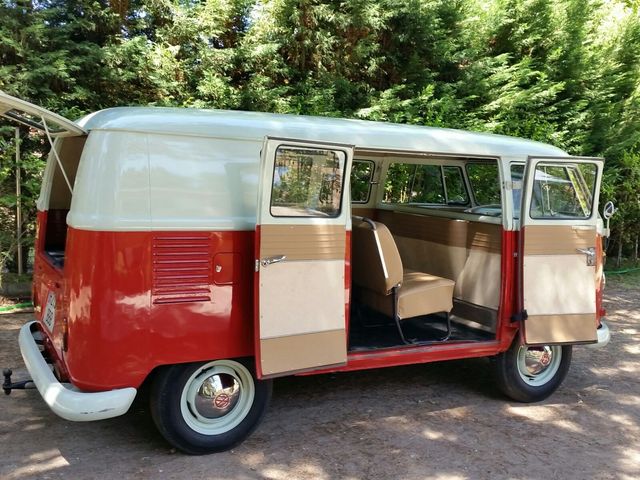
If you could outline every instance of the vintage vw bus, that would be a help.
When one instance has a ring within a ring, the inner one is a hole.
[[[602,236],[607,234],[597,208],[603,160],[572,157],[555,147],[521,139],[452,130],[328,118],[170,108],[115,108],[94,113],[75,122],[3,94],[0,101],[2,116],[43,131],[53,143],[39,197],[33,293],[35,319],[23,327],[18,338],[25,363],[44,401],[61,417],[76,421],[97,420],[125,414],[143,383],[150,386],[150,411],[162,435],[176,448],[195,454],[225,450],[246,438],[265,414],[273,377],[347,371],[484,356],[492,357],[498,386],[510,398],[525,402],[543,400],[561,384],[569,369],[573,344],[606,344],[609,336],[602,306]]]

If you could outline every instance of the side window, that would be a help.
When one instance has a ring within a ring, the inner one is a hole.
[[[346,160],[346,155],[343,151],[282,146],[277,149],[273,177],[270,210],[271,215],[275,217],[329,217],[334,218],[340,215],[344,172]]]
[[[469,202],[469,197],[465,185],[461,168],[454,166],[443,166],[443,173],[446,187],[447,199],[447,203],[450,205],[467,205]]]
[[[411,192],[411,203],[445,204],[444,186],[440,167],[436,165],[417,165]]]
[[[501,205],[501,200],[499,174],[497,163],[468,163],[466,167],[469,180],[474,197],[478,205]]]
[[[591,217],[592,211],[592,202],[597,172],[596,164],[575,164],[565,165],[540,163],[536,165],[532,199],[530,207],[530,217],[536,219],[585,219]]]
[[[352,203],[367,203],[369,199],[371,187],[371,182],[374,170],[374,162],[365,160],[354,160],[352,165],[351,176],[351,197]]]
[[[522,198],[522,194],[524,171],[525,167],[524,164],[511,164],[511,179],[513,184],[512,193],[514,215],[515,219],[520,217]]]
[[[412,164],[392,163],[388,167],[384,188],[383,203],[391,203],[395,204],[404,203],[409,203],[411,200],[411,189],[417,165]]]
[[[410,203],[425,204],[445,204],[445,199],[443,181],[440,166],[436,165],[428,165],[393,163],[388,168],[383,199],[384,203],[406,204]]]

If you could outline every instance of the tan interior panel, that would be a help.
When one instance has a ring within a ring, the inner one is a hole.
[[[273,256],[286,255],[288,261],[295,260],[315,260],[344,259],[346,250],[345,229],[344,225],[261,225],[260,257],[264,258]]]
[[[586,314],[548,315],[542,315],[530,316],[525,320],[526,336],[526,340],[527,344],[572,343],[577,342],[594,342],[597,340],[596,323],[596,313]]]
[[[394,235],[418,239],[450,246],[479,249],[492,253],[501,253],[501,225],[472,222],[465,220],[454,219],[382,210],[377,210],[377,220],[388,226]]]
[[[591,247],[595,247],[596,231],[594,227],[578,227],[567,225],[550,226],[546,225],[530,225],[525,227],[524,232],[524,246],[526,255],[538,255],[542,254],[551,255],[577,254],[577,249],[583,249]]]
[[[337,365],[346,363],[346,333],[345,329],[266,339],[260,339],[260,348],[261,368],[263,377],[274,375],[287,371],[298,371],[323,366]]]
[[[404,265],[408,268],[414,270],[432,273],[445,278],[455,279],[463,271],[467,258],[467,250],[463,247],[448,246],[428,241],[418,239],[399,236],[395,236],[396,242]]]
[[[370,219],[375,220],[376,210],[373,208],[359,207],[353,206],[352,209],[352,215],[356,216],[365,217]]]
[[[58,151],[59,156],[68,178],[73,188],[80,159],[87,137],[81,136],[79,137],[69,137],[58,140],[61,144]],[[48,209],[69,209],[71,204],[71,194],[58,164],[54,158],[55,167],[52,182]]]

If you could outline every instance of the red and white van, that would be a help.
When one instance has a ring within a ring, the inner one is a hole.
[[[143,383],[150,386],[150,409],[160,431],[173,446],[193,454],[226,450],[248,436],[266,411],[273,377],[346,371],[485,356],[493,359],[498,387],[511,398],[525,402],[543,400],[561,384],[569,368],[573,344],[606,344],[610,337],[602,307],[602,235],[607,234],[597,210],[603,159],[572,157],[550,145],[514,138],[452,130],[338,119],[225,111],[160,108],[116,108],[99,111],[74,122],[2,93],[0,114],[43,131],[53,141],[39,198],[33,292],[35,319],[23,327],[18,338],[25,363],[43,399],[60,417],[76,421],[97,420],[125,414]]]

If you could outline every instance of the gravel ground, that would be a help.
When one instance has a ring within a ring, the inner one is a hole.
[[[52,414],[35,391],[17,391],[0,399],[0,478],[8,480],[25,478],[210,479],[508,479],[640,479],[640,289],[609,285],[606,305],[614,338],[605,350],[575,348],[573,366],[563,386],[548,401],[530,406],[507,401],[495,391],[485,359],[469,360],[323,376],[278,379],[275,384],[273,402],[262,425],[244,444],[228,453],[189,458],[171,449],[156,432],[147,412],[139,406],[123,417],[87,424],[66,422]],[[13,366],[18,379],[25,372],[17,347],[17,331],[30,314],[7,314],[0,316],[0,366]]]

